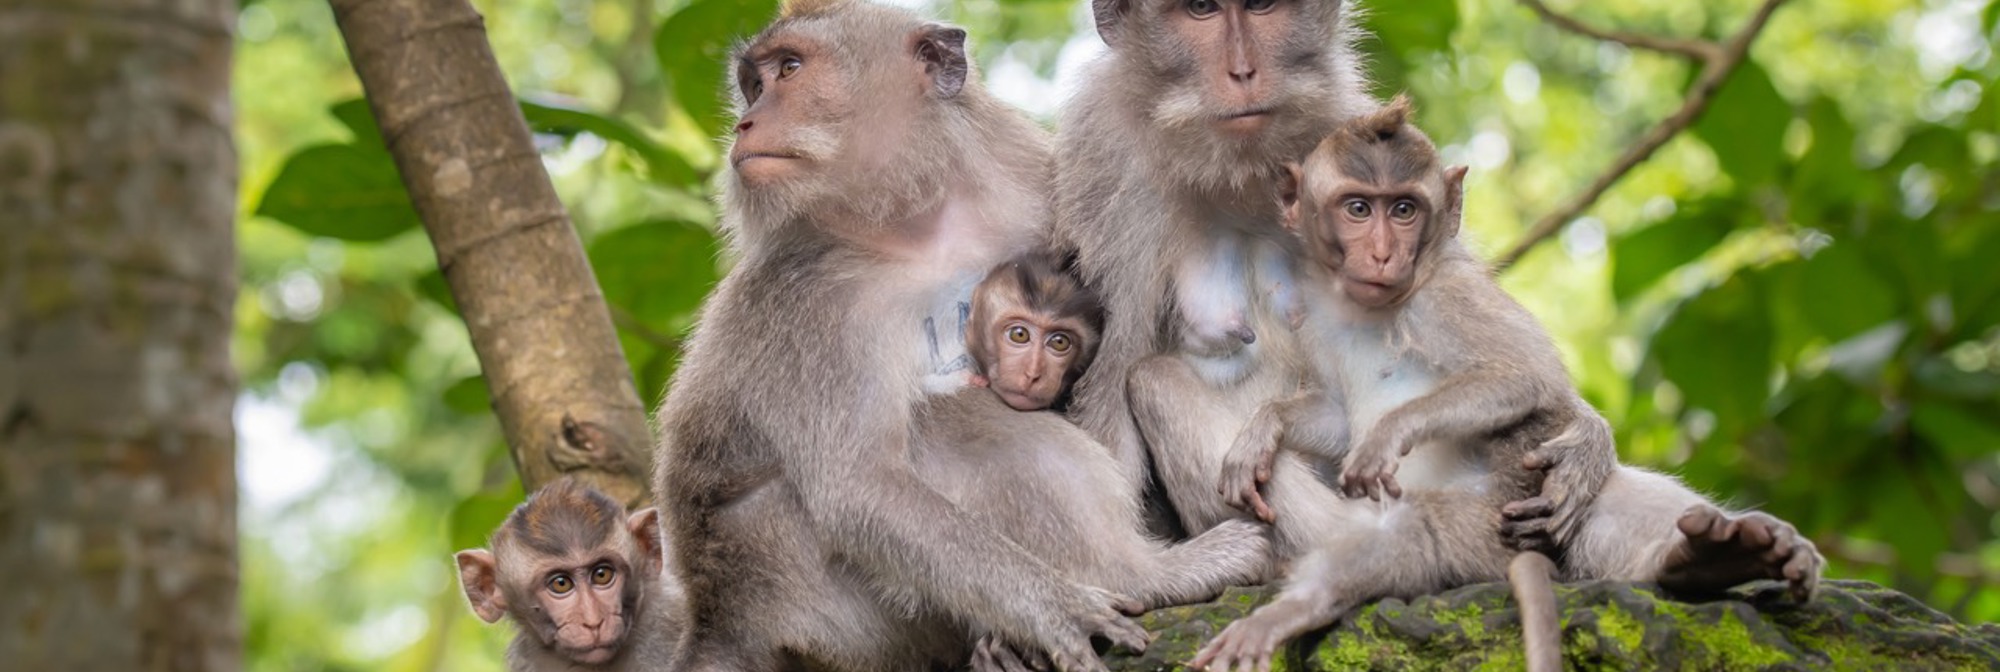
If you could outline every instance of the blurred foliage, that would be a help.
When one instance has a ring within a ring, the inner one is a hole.
[[[1834,556],[1833,575],[1886,582],[1973,621],[2000,618],[2000,516],[2000,61],[1994,58],[2000,3],[1993,0],[1795,0],[1780,12],[1702,121],[1628,176],[1596,206],[1505,274],[1502,282],[1551,327],[1582,390],[1617,424],[1626,460],[1676,472],[1700,489],[1792,519]],[[521,496],[467,340],[348,66],[326,4],[317,0],[256,0],[241,12],[236,80],[243,167],[242,282],[235,355],[247,386],[241,412],[245,590],[253,669],[493,670],[509,632],[472,620],[458,593],[449,552],[477,544]],[[709,184],[726,118],[726,48],[772,14],[773,0],[476,0],[610,301],[641,390],[657,404],[696,305],[719,277]],[[1468,235],[1495,252],[1605,168],[1628,142],[1678,105],[1693,70],[1685,61],[1561,33],[1510,0],[1415,0],[1374,4],[1364,45],[1381,95],[1407,90],[1450,160],[1471,165]],[[1085,4],[1074,0],[934,0],[928,10],[966,25],[989,82],[998,94],[1047,119],[1079,64],[1100,50]],[[1712,39],[1734,31],[1756,1],[1574,0],[1553,5],[1597,26]]]

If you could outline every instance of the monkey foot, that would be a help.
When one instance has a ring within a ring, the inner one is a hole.
[[[1710,505],[1702,504],[1690,508],[1677,520],[1677,526],[1684,538],[1667,556],[1661,568],[1659,583],[1671,591],[1691,593],[1717,593],[1750,580],[1773,579],[1786,581],[1793,596],[1800,600],[1810,599],[1816,588],[1824,562],[1813,544],[1788,523],[1764,513],[1752,512],[1732,516]]]
[[[1231,624],[1205,646],[1189,664],[1192,669],[1222,672],[1249,670],[1264,672],[1271,670],[1274,656],[1284,643],[1301,633],[1323,623],[1314,624],[1308,609],[1300,603],[1281,600],[1267,605]]]

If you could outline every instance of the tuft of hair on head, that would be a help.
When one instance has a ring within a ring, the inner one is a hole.
[[[1392,142],[1414,130],[1410,120],[1414,115],[1413,105],[1406,94],[1399,94],[1378,110],[1362,116],[1343,124],[1342,128],[1353,140],[1366,144],[1387,143]]]
[[[853,0],[785,0],[779,9],[778,18],[784,19],[804,17],[824,14],[832,11],[842,5],[850,4]]]
[[[504,537],[545,554],[561,554],[575,549],[596,547],[624,523],[624,507],[603,493],[572,477],[564,477],[546,485],[531,495],[511,513],[495,535],[495,545]]]
[[[1029,309],[1056,315],[1078,315],[1093,329],[1101,332],[1104,312],[1098,297],[1086,288],[1073,269],[1073,259],[1053,252],[1037,251],[1024,254],[1003,265],[1002,270],[1011,270],[1014,276],[1013,281],[1021,291],[1021,298]]]

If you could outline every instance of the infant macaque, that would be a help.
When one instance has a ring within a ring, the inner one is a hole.
[[[1049,253],[1031,253],[996,266],[975,288],[966,334],[968,351],[974,363],[973,385],[988,387],[1011,408],[1021,411],[1061,409],[1067,404],[1070,388],[1089,364],[1096,351],[1103,326],[1103,310],[1097,297],[1066,269],[1060,259]]]

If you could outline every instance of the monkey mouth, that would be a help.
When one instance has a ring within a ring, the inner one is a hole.
[[[1263,129],[1273,116],[1273,110],[1269,108],[1257,108],[1219,116],[1217,120],[1218,125],[1227,130],[1248,133],[1254,133]]]
[[[764,152],[738,152],[732,157],[731,162],[733,166],[740,167],[747,162],[757,159],[796,160],[802,158],[795,153],[774,151]]]

